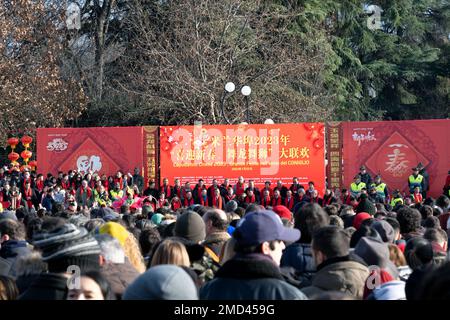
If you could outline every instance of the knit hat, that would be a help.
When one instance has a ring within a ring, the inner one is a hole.
[[[395,235],[394,229],[393,228],[387,221],[383,220],[378,220],[380,221],[376,221],[370,226],[373,228],[379,233],[383,241],[389,243],[393,243]]]
[[[99,229],[99,234],[108,234],[119,241],[122,246],[123,247],[127,238],[128,238],[129,234],[127,230],[121,225],[119,223],[113,222],[110,221],[102,225]]]
[[[159,213],[156,213],[152,215],[151,220],[154,224],[159,225],[162,221],[164,217],[165,216]]]
[[[390,254],[388,245],[380,240],[372,237],[362,237],[358,242],[353,252],[360,257],[370,266],[377,266],[388,271],[390,275],[397,279],[398,276],[398,271],[396,266],[391,262],[390,258]]]
[[[69,265],[76,265],[82,269],[99,269],[99,255],[101,251],[100,247],[96,239],[84,228],[77,228],[74,224],[67,223],[49,232],[37,233],[33,239],[33,245],[42,252],[42,260],[48,263],[48,268],[50,272],[66,272]]]
[[[124,293],[123,298],[125,300],[198,300],[198,295],[196,286],[190,275],[180,267],[173,265],[159,265],[152,267],[142,274],[132,283],[128,286]]]
[[[232,200],[228,202],[227,202],[225,206],[225,211],[228,212],[234,212],[238,207],[238,203],[236,201]]]
[[[69,223],[73,224],[78,227],[80,227],[84,226],[85,223],[89,221],[89,220],[84,214],[80,213],[81,214],[77,214],[71,215],[68,221]]]
[[[358,230],[364,220],[372,218],[372,216],[366,212],[362,212],[355,215],[353,221],[353,227]]]
[[[185,238],[192,241],[199,242],[204,240],[206,236],[205,224],[201,216],[197,213],[193,211],[186,211],[177,219],[175,227],[175,235],[181,237]]]
[[[16,214],[12,211],[5,211],[0,213],[0,221],[1,221],[5,219],[9,219],[17,221],[18,220]]]
[[[286,207],[282,205],[276,205],[278,206],[274,206],[272,209],[280,218],[289,220],[290,222],[292,219],[292,214],[290,210]]]

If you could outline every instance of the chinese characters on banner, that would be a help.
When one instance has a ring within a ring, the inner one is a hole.
[[[155,151],[157,147],[157,127],[145,127],[145,136],[143,127],[100,127],[96,128],[37,128],[37,158],[39,165],[38,172],[56,174],[60,171],[78,170],[83,175],[89,172],[114,176],[119,169],[126,175],[129,171],[132,175],[135,167],[140,168],[145,178],[157,179],[157,155]]]
[[[342,130],[340,122],[328,122],[327,125],[327,157],[328,161],[327,168],[328,186],[333,189],[336,188],[340,189],[342,185]]]
[[[450,168],[450,120],[436,120],[394,121],[372,122],[348,122],[342,123],[344,148],[344,187],[349,187],[360,166],[364,164],[367,168],[368,173],[372,175],[380,174],[383,182],[387,184],[389,192],[397,188],[402,192],[408,193],[408,177],[412,174],[412,169],[420,162],[425,166],[430,177],[430,188],[428,195],[436,198],[441,194],[447,173]]]
[[[247,181],[253,179],[257,186],[261,186],[268,180],[274,183],[278,180],[282,180],[284,184],[292,184],[292,177],[298,177],[300,182],[305,185],[310,181],[314,181],[318,190],[323,193],[325,176],[324,167],[324,123],[306,123],[302,124],[252,125],[185,126],[175,127],[160,127],[160,179],[167,178],[172,182],[177,177],[183,182],[189,181],[195,184],[200,177],[208,184],[216,177],[221,183],[224,178],[229,178],[231,183],[235,183],[239,176],[243,176]]]
[[[149,180],[158,181],[158,171],[157,169],[159,165],[158,160],[159,159],[157,151],[159,142],[158,137],[158,126],[143,126],[144,149],[144,176],[145,180],[144,183],[144,187],[146,187]]]

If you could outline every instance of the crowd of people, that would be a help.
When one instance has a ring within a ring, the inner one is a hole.
[[[4,168],[0,169],[0,299],[37,300],[87,299],[104,300],[129,299],[178,300],[211,300],[344,299],[405,300],[448,298],[450,291],[450,284],[445,281],[450,273],[450,265],[447,261],[450,199],[446,192],[435,200],[427,195],[429,178],[425,179],[418,168],[409,179],[411,195],[403,196],[397,192],[390,193],[379,177],[370,178],[363,167],[352,185],[335,195],[335,190],[327,189],[323,193],[315,188],[314,181],[303,187],[295,177],[290,186],[278,181],[274,187],[268,181],[261,190],[241,176],[234,185],[226,178],[221,185],[215,178],[208,187],[201,178],[195,185],[177,180],[171,186],[166,178],[160,187],[153,180],[147,184],[137,168],[133,174],[120,172],[110,177],[90,173],[82,175],[74,170],[54,176],[25,171],[21,172]]]

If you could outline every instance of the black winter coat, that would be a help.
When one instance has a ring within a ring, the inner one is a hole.
[[[4,258],[10,262],[10,269],[8,275],[15,278],[17,273],[17,262],[18,258],[31,254],[31,248],[26,241],[9,240],[3,243],[0,251],[0,257]]]
[[[207,300],[306,300],[305,295],[298,289],[284,281],[281,273],[278,267],[270,260],[259,255],[249,254],[251,255],[237,255],[233,259],[226,262],[218,271],[215,278],[204,285],[200,290],[200,299]]]
[[[39,277],[35,279],[28,289],[22,294],[18,298],[18,300],[66,300],[68,289],[67,283],[69,279],[64,276],[59,274],[49,273],[42,273]]]

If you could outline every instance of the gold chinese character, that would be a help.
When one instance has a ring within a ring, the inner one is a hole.
[[[268,153],[267,149],[259,149],[259,156],[260,160],[263,159],[267,159],[268,155]]]
[[[236,154],[235,149],[228,149],[227,152],[227,158],[230,159],[234,160],[236,156]]]
[[[220,137],[218,136],[214,136],[212,137],[211,138],[211,145],[214,147],[220,146]]]
[[[291,142],[290,141],[290,136],[288,135],[282,135],[280,139],[281,141],[284,145],[285,146],[287,146],[287,143]]]
[[[287,160],[288,156],[288,149],[287,149],[283,147],[281,151],[280,159],[286,158]]]
[[[257,150],[255,149],[249,149],[249,156],[248,154],[249,159],[256,159],[257,157]]]
[[[245,149],[241,149],[239,150],[238,159],[242,159],[245,160],[246,158],[246,151]]]
[[[295,159],[299,158],[300,154],[300,151],[298,147],[294,147],[296,148],[289,148],[289,158],[294,159]]]
[[[214,150],[212,149],[210,150],[209,151],[207,156],[207,160],[215,160],[216,156]]]
[[[303,158],[309,158],[309,153],[310,149],[307,147],[303,147],[300,151],[300,157]]]

